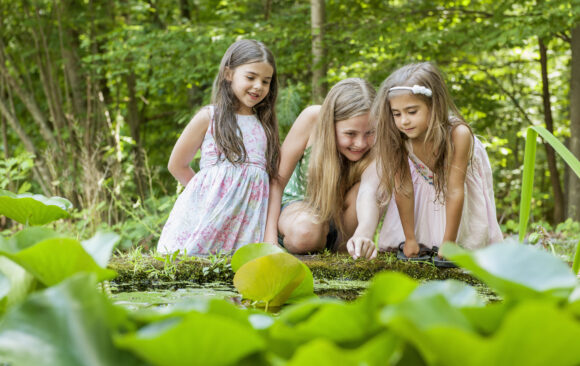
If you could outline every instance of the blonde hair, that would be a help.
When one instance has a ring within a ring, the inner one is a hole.
[[[405,134],[399,131],[395,124],[390,105],[389,90],[394,87],[401,86],[411,87],[415,85],[426,87],[432,91],[432,96],[428,97],[422,94],[413,94],[425,102],[429,108],[430,118],[425,141],[432,141],[435,159],[433,181],[437,197],[444,202],[446,191],[446,183],[449,172],[449,160],[453,153],[453,146],[451,138],[452,129],[458,125],[464,125],[472,130],[465,121],[453,101],[439,69],[433,64],[429,62],[405,65],[392,73],[381,85],[371,111],[371,116],[377,123],[377,139],[376,143],[377,167],[380,179],[378,199],[381,204],[386,204],[393,193],[400,190],[406,194],[410,193],[395,185],[395,177],[399,176],[402,183],[408,176],[408,151],[405,143],[408,138]]]
[[[266,170],[271,178],[277,178],[280,152],[278,125],[275,108],[278,86],[276,66],[273,54],[262,42],[249,39],[244,39],[233,43],[226,51],[221,61],[218,73],[214,81],[212,93],[212,103],[215,107],[215,112],[213,124],[215,141],[220,152],[232,163],[244,163],[247,156],[240,129],[237,123],[236,114],[240,104],[231,87],[231,83],[226,76],[228,72],[242,65],[259,62],[267,63],[274,68],[268,94],[262,101],[253,107],[254,112],[263,126],[267,138],[266,161]]]
[[[334,85],[327,95],[320,110],[319,119],[315,127],[313,145],[309,165],[308,178],[306,194],[306,202],[316,212],[318,219],[324,222],[332,219],[339,232],[344,234],[342,219],[343,205],[347,191],[358,182],[364,170],[371,160],[370,153],[366,153],[364,157],[356,162],[352,162],[346,158],[339,152],[336,141],[335,123],[369,113],[375,94],[374,88],[365,80],[358,78],[350,78],[341,81]]]

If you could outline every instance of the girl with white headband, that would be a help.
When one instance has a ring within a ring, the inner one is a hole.
[[[377,122],[376,160],[363,173],[357,200],[358,227],[346,246],[354,259],[361,257],[372,258],[376,256],[376,248],[371,239],[377,227],[380,212],[386,207],[386,212],[378,241],[378,250],[383,251],[399,251],[399,257],[405,259],[433,256],[434,264],[453,265],[437,255],[438,248],[446,241],[455,242],[468,249],[475,249],[503,239],[497,220],[489,159],[481,142],[477,139],[453,102],[439,70],[431,62],[406,65],[389,76],[381,86],[371,112],[371,118]]]

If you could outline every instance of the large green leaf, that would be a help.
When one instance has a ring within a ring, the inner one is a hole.
[[[41,227],[29,227],[18,232],[4,243],[0,244],[0,251],[10,253],[16,253],[33,245],[41,241],[51,238],[62,237],[62,235],[49,228]]]
[[[23,301],[36,287],[37,283],[33,276],[20,266],[5,257],[0,257],[0,276],[2,280],[2,290],[0,294],[0,314],[2,314],[11,307]]]
[[[369,287],[361,298],[356,301],[363,303],[367,307],[367,311],[372,313],[386,305],[396,304],[403,301],[415,290],[418,285],[418,282],[405,274],[398,272],[383,272],[374,276]]]
[[[528,245],[523,246],[515,243],[504,242],[492,245],[476,251],[468,251],[450,243],[443,244],[442,254],[456,262],[462,267],[470,271],[488,285],[506,298],[530,298],[542,296],[563,299],[567,297],[576,285],[577,281],[567,264],[551,254]]]
[[[42,195],[34,195],[29,193],[25,193],[17,195],[8,191],[0,190],[0,214],[8,217],[20,223],[27,225],[42,225],[69,216],[69,211],[72,207],[72,203],[66,199],[61,197],[53,197],[49,198]]]
[[[255,301],[259,301],[265,304],[265,306],[278,306],[283,305],[293,292],[300,284],[303,280],[306,274],[301,261],[289,254],[285,253],[275,253],[254,259],[246,263],[238,269],[234,277],[234,285],[244,297]]]
[[[104,232],[98,231],[93,237],[85,241],[81,242],[82,247],[90,254],[98,265],[104,268],[106,268],[110,259],[114,246],[118,242],[120,238],[117,234],[109,232]]]
[[[380,366],[390,364],[388,361],[393,354],[399,342],[396,339],[392,334],[383,333],[371,339],[365,344],[359,348],[352,350],[340,348],[333,343],[325,339],[316,338],[298,349],[288,364],[290,366],[304,366],[308,365],[319,366],[351,365],[355,366],[364,365],[372,366],[375,365]]]
[[[457,308],[483,306],[484,302],[473,287],[456,280],[448,280],[444,281],[432,281],[419,285],[408,298],[411,300],[419,299],[425,297],[430,297],[437,294],[444,296],[450,304]]]
[[[70,278],[59,285],[31,295],[24,303],[8,312],[0,325],[0,360],[15,365],[41,365],[77,366],[116,365],[143,365],[132,355],[113,346],[112,334],[125,318],[122,309],[113,306],[103,294],[97,290],[97,284],[93,276],[84,274]]]
[[[231,259],[231,269],[235,272],[246,263],[252,260],[269,254],[280,253],[284,252],[284,250],[274,245],[267,243],[252,243],[244,246],[238,249],[234,254]]]
[[[137,332],[117,336],[114,342],[121,347],[129,349],[155,365],[180,366],[193,366],[198,365],[202,366],[225,365],[235,364],[243,358],[253,353],[261,351],[266,347],[263,340],[251,326],[245,326],[227,317],[208,313],[204,314],[193,311],[182,317],[174,317],[150,324],[142,328]]]
[[[253,260],[270,254],[281,253],[286,253],[283,249],[277,246],[267,243],[253,243],[244,246],[237,250],[232,257],[231,262],[232,270],[235,272],[246,263]],[[303,263],[301,264],[305,272],[304,279],[287,300],[289,302],[297,302],[309,297],[315,296],[313,290],[313,277],[310,268]]]
[[[91,255],[87,253],[79,241],[68,238],[51,238],[37,243],[18,252],[12,253],[0,251],[0,255],[1,253],[25,269],[46,286],[52,286],[69,277],[79,272],[92,272],[96,274],[99,281],[108,280],[113,278],[117,275],[114,271],[100,267],[95,261]]]
[[[563,366],[580,364],[580,350],[577,343],[580,338],[580,322],[568,312],[564,312],[558,304],[527,301],[511,311],[505,320],[501,328],[493,338],[493,347],[487,355],[489,359],[488,365],[499,365],[497,364],[540,366],[554,364]]]

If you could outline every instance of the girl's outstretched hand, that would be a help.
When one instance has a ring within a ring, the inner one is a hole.
[[[353,237],[348,240],[347,245],[347,250],[349,254],[354,259],[362,257],[368,259],[373,259],[377,257],[377,249],[375,245],[371,239],[364,237]]]
[[[418,256],[420,249],[419,250],[419,245],[415,239],[410,239],[405,241],[405,243],[403,247],[403,252],[407,258],[416,257]]]

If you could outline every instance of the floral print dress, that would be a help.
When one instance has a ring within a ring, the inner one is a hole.
[[[191,255],[231,252],[249,243],[259,242],[263,240],[267,212],[269,191],[269,179],[266,169],[266,153],[267,143],[265,131],[256,116],[237,115],[237,121],[243,136],[243,140],[247,155],[246,162],[235,164],[231,163],[219,152],[212,133],[214,108],[209,106],[211,122],[205,135],[201,148],[200,170],[189,182],[178,198],[163,229],[158,245],[158,252],[165,254],[181,251]]]

